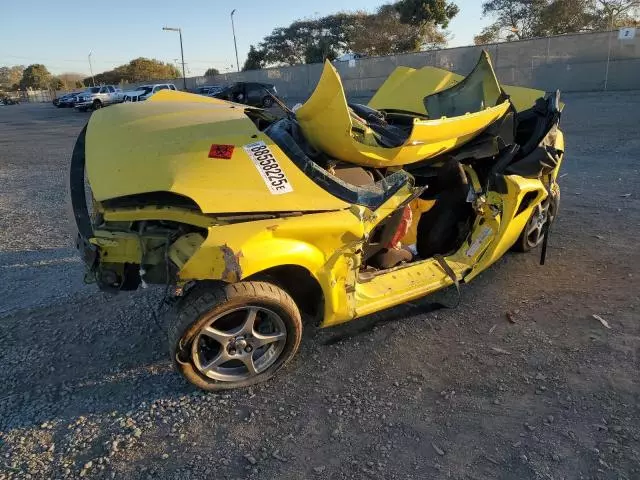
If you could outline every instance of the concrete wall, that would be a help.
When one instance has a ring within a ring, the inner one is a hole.
[[[407,66],[417,68],[429,65],[451,70],[464,75],[468,74],[476,63],[482,48],[487,49],[491,55],[499,79],[504,83],[531,87],[549,91],[557,89],[564,91],[595,91],[604,89],[608,54],[610,50],[607,89],[612,90],[625,90],[640,89],[640,34],[633,40],[619,41],[617,31],[557,36],[480,46],[471,46],[391,56],[364,58],[350,66],[348,62],[339,62],[335,64],[341,76],[348,96],[352,98],[369,98],[397,66]],[[274,84],[282,97],[289,103],[305,100],[314,89],[322,69],[321,63],[226,74],[208,78],[198,77],[186,79],[189,90],[205,84],[222,84],[238,81],[254,81]],[[182,89],[182,79],[174,79],[176,86]]]

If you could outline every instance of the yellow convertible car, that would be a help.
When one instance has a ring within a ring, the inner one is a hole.
[[[498,83],[488,55],[483,52],[475,69],[466,78],[431,66],[416,70],[399,66],[366,105],[348,103],[339,76],[328,62],[314,92],[304,105],[279,117],[261,109],[180,92],[161,91],[143,103],[118,105],[94,113],[76,142],[71,162],[71,196],[78,232],[78,247],[87,266],[86,279],[113,293],[160,283],[167,288],[170,357],[187,380],[206,391],[246,386],[268,379],[294,356],[300,344],[304,316],[328,328],[472,279],[512,248],[524,251],[543,245],[559,205],[558,171],[564,154],[563,136],[558,126],[562,108],[558,95]]]

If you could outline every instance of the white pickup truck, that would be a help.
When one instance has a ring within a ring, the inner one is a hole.
[[[123,94],[121,89],[112,85],[104,85],[99,87],[90,87],[76,96],[75,108],[81,111],[85,111],[89,109],[97,110],[98,109],[111,104],[119,103],[123,101]]]

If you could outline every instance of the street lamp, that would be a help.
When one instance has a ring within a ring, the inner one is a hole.
[[[187,88],[185,69],[185,66],[183,50],[182,36],[181,32],[181,28],[166,27],[162,27],[164,31],[177,31],[179,34],[180,41],[181,57],[182,61],[183,81],[184,89],[186,92]]]
[[[234,21],[233,16],[237,9],[233,9],[230,14],[232,26],[233,35],[235,51],[237,71],[239,72],[240,71],[239,67],[238,54],[236,38],[235,32]]]
[[[92,51],[90,51],[88,55],[88,59],[89,63],[91,76],[92,80],[92,86],[96,87],[95,86],[95,82],[93,73],[92,69],[92,65],[91,61]]]

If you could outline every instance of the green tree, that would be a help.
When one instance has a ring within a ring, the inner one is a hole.
[[[63,82],[63,88],[67,90],[79,87],[78,86],[79,83],[82,87],[82,81],[85,76],[79,73],[70,72],[66,72],[59,75],[58,74],[58,78]]]
[[[593,28],[597,20],[592,0],[553,0],[541,11],[536,33],[540,35],[553,35],[577,32],[594,29]]]
[[[491,16],[495,18],[494,26],[501,30],[505,29],[511,33],[518,39],[534,37],[539,33],[540,20],[543,10],[548,6],[548,0],[489,0],[482,3],[483,16]]]
[[[477,45],[481,45],[498,42],[500,34],[501,28],[499,25],[494,23],[484,28],[479,35],[474,36],[474,43]]]
[[[19,83],[20,89],[25,89],[29,88],[34,89],[44,89],[49,88],[51,78],[51,74],[43,64],[31,64],[23,72],[22,78]]]
[[[153,80],[177,78],[181,76],[180,72],[174,65],[156,60],[140,57],[129,62],[129,63],[126,67],[127,76],[129,81],[134,82]]]
[[[215,76],[220,75],[220,73],[218,69],[214,68],[210,68],[206,70],[204,76],[207,77],[211,77]]]
[[[606,29],[632,25],[637,25],[639,18],[633,14],[635,9],[640,9],[640,0],[595,0],[596,19],[596,28],[605,30]]]
[[[400,20],[402,23],[420,26],[431,24],[445,28],[448,26],[450,20],[458,14],[459,8],[456,4],[442,0],[401,0],[392,5],[400,13]]]
[[[497,41],[500,37],[500,32],[506,29],[509,32],[505,38],[510,41],[510,37],[523,38],[588,31],[601,30],[637,24],[637,18],[633,17],[634,8],[640,8],[640,0],[488,0],[483,3],[483,14],[491,16],[495,19],[494,23],[484,29],[476,38],[476,42]]]
[[[383,6],[374,14],[361,13],[357,15],[356,27],[350,35],[349,40],[349,47],[350,51],[371,56],[377,56],[413,52],[446,44],[446,39],[443,33],[432,23],[417,25],[401,22],[401,15],[391,6]],[[379,32],[372,36],[370,32]]]
[[[0,88],[8,89],[12,88],[20,82],[25,67],[21,65],[9,67],[7,66],[0,67]]]
[[[84,79],[84,84],[91,85],[93,80],[95,80],[96,85],[105,84],[133,83],[146,81],[172,79],[180,77],[181,73],[174,65],[156,60],[140,57],[129,62],[129,63],[116,67],[112,70],[100,73],[92,77],[88,77]]]
[[[244,71],[253,70],[257,70],[262,69],[265,65],[265,57],[266,53],[263,49],[254,47],[255,46],[251,45],[245,62],[242,69]]]
[[[441,0],[423,0],[419,2],[407,0],[402,0],[394,4],[383,5],[373,14],[361,11],[353,12],[343,12],[316,19],[298,20],[286,27],[278,27],[265,37],[258,47],[250,50],[245,68],[261,68],[267,65],[291,65],[322,62],[327,59],[332,60],[346,52],[353,52],[371,55],[382,55],[411,52],[446,44],[446,38],[440,27],[447,25],[449,20],[457,14],[458,8],[455,4]]]
[[[61,90],[66,88],[64,82],[58,77],[51,77],[49,85],[49,88],[55,90]]]

